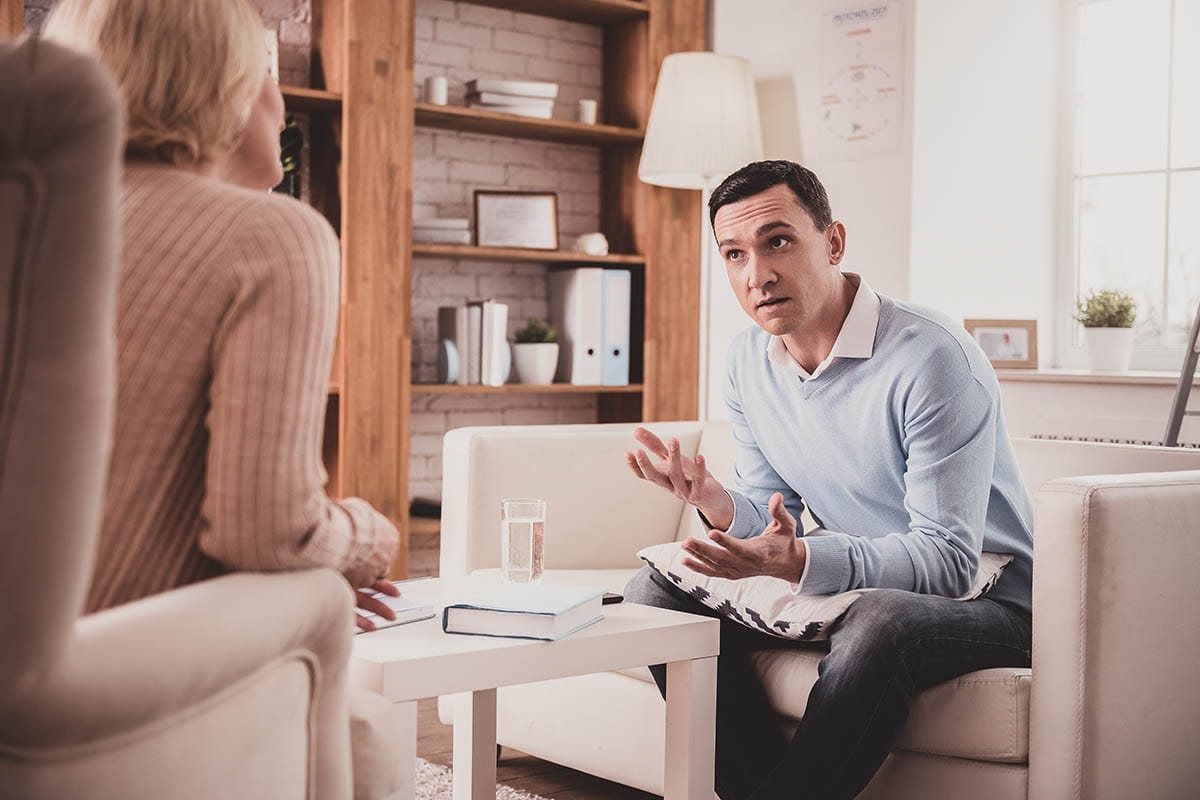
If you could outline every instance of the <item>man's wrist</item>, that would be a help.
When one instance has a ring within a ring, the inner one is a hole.
[[[733,523],[735,507],[731,498],[727,492],[722,490],[719,498],[715,499],[713,503],[702,506],[697,506],[697,510],[710,528],[726,532]]]

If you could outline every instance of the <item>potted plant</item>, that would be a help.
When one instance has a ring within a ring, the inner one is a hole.
[[[530,318],[524,327],[515,334],[514,360],[519,383],[543,385],[552,384],[557,367],[559,346],[557,342],[558,334],[555,328],[540,318]]]
[[[1134,339],[1132,327],[1136,318],[1136,306],[1132,297],[1124,292],[1113,290],[1091,291],[1084,300],[1077,302],[1077,311],[1074,318],[1085,327],[1087,339],[1087,350],[1091,368],[1096,371],[1123,371],[1129,368]]]

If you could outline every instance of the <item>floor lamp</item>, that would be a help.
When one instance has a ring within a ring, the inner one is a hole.
[[[702,190],[701,290],[698,418],[708,419],[709,308],[712,289],[711,233],[706,210],[709,194],[727,175],[746,164],[763,158],[761,127],[755,83],[747,60],[708,52],[685,52],[667,55],[661,66],[646,131],[638,172],[639,179],[648,184],[671,188]]]

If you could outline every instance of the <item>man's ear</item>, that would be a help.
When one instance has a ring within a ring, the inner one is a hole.
[[[826,239],[830,262],[834,266],[838,265],[844,257],[846,249],[846,229],[842,222],[835,220],[826,231]]]

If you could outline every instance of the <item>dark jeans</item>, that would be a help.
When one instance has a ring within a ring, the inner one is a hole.
[[[992,667],[1025,667],[1030,665],[1031,621],[1027,613],[984,598],[967,602],[891,589],[865,593],[830,630],[829,650],[819,663],[819,677],[809,694],[806,712],[790,742],[780,731],[778,716],[772,711],[749,655],[755,650],[822,647],[771,637],[732,621],[721,619],[721,651],[718,662],[716,767],[716,790],[722,800],[829,799],[855,797],[869,782],[890,751],[907,718],[910,702],[920,691],[969,672]],[[628,601],[711,616],[718,615],[647,567],[633,577],[623,593]],[[660,691],[665,692],[665,668],[650,667]]]

